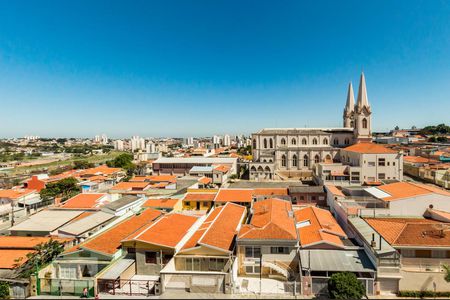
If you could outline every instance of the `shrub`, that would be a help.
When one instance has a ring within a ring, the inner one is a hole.
[[[340,272],[332,275],[328,282],[328,291],[330,299],[361,299],[365,294],[365,289],[363,285],[357,278],[355,274],[348,272]]]

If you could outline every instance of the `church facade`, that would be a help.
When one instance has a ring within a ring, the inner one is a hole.
[[[343,115],[343,127],[339,128],[269,128],[263,129],[256,133],[252,134],[252,146],[253,162],[249,165],[250,180],[277,180],[290,178],[306,179],[310,178],[317,165],[323,162],[339,162],[341,149],[360,142],[370,142],[372,138],[372,132],[371,109],[368,101],[366,84],[364,74],[361,74],[356,105],[352,84],[349,84],[346,103]]]

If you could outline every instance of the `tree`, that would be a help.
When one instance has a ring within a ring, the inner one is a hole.
[[[394,130],[399,130],[400,129],[399,126],[395,126]]]
[[[133,160],[133,155],[128,153],[124,153],[119,155],[114,159],[107,162],[108,167],[122,168],[122,169],[126,170],[129,176],[133,175],[134,172],[136,168],[136,165],[132,162]]]
[[[82,189],[78,185],[78,180],[72,177],[68,177],[70,178],[65,178],[60,180],[56,182],[47,184],[46,188],[45,188],[40,191],[40,195],[43,200],[46,201],[50,200],[56,197],[62,197],[63,201],[68,199],[80,193]]]
[[[16,260],[15,270],[18,270],[19,275],[23,278],[29,278],[32,274],[36,272],[42,267],[49,263],[61,253],[63,252],[64,248],[63,244],[62,244],[57,241],[50,239],[48,242],[37,245],[34,249],[36,251],[26,254],[27,260],[25,263],[21,264],[21,259]]]
[[[93,168],[95,165],[92,163],[90,163],[86,160],[77,160],[75,161],[74,162],[74,169],[84,169]]]
[[[340,272],[332,275],[328,281],[328,291],[330,299],[361,299],[365,294],[365,289],[363,284],[357,279],[356,275],[350,272]]]
[[[450,266],[448,265],[443,265],[443,267],[445,271],[444,280],[449,283],[450,283]]]
[[[9,299],[10,294],[9,291],[9,283],[4,281],[0,281],[0,298],[3,299]]]

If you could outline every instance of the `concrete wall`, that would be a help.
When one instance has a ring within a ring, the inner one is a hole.
[[[450,211],[450,197],[442,195],[436,194],[429,195],[424,195],[390,202],[390,215],[411,216],[422,216],[423,214],[430,205],[433,205],[434,209],[445,211]]]

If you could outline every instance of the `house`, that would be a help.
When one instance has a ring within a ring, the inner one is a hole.
[[[35,247],[41,244],[49,242],[52,238],[51,237],[32,237],[10,236],[0,236],[0,280],[9,282],[10,286],[10,295],[14,298],[18,298],[22,299],[27,298],[30,294],[30,283],[28,278],[20,278],[20,274],[18,274],[18,268],[28,261],[27,254],[34,253],[35,251]],[[71,239],[62,239],[54,238],[52,239],[62,243],[66,247],[70,247],[71,243]]]
[[[62,204],[61,208],[67,209],[84,210],[99,210],[103,206],[110,202],[108,194],[104,193],[81,193],[69,199]]]
[[[37,175],[34,175],[29,179],[25,182],[24,187],[28,189],[33,189],[39,192],[46,187],[46,180],[50,177],[46,174],[41,174]]]
[[[216,192],[207,192],[209,193],[204,192],[198,193],[188,192],[182,200],[183,210],[209,210],[213,205],[216,194]]]
[[[450,288],[448,284],[444,279],[445,275],[444,265],[450,264],[450,223],[431,219],[419,218],[364,218],[364,221],[386,240],[400,255],[401,275],[399,282],[398,290],[418,290],[441,291],[449,292]]]
[[[435,186],[409,182],[398,182],[375,187],[371,187],[364,190],[378,200],[383,204],[384,208],[376,210],[377,215],[394,216],[422,216],[427,208],[432,208],[445,211],[450,211],[450,192],[444,190]],[[366,209],[359,215],[364,215],[369,216],[374,214],[373,209]]]
[[[323,207],[327,205],[326,200],[326,193],[323,186],[290,186],[289,189],[289,194],[292,200],[292,204],[303,205],[310,205],[321,206]]]
[[[131,258],[135,260],[136,264],[136,275],[150,275],[159,276],[160,272],[164,267],[181,248],[185,241],[189,239],[193,232],[197,229],[194,225],[199,221],[198,217],[185,215],[178,213],[171,213],[161,217],[160,219],[142,228],[142,229],[122,240],[122,247],[127,250],[127,258]]]
[[[166,212],[177,211],[181,211],[182,209],[182,200],[181,198],[177,199],[173,198],[163,198],[159,199],[149,199],[141,206],[160,210]]]
[[[31,189],[26,189],[21,188],[17,189],[0,189],[0,216],[5,219],[9,219],[9,216],[13,209],[16,217],[24,216],[34,211],[37,211],[38,208],[42,206],[42,201],[39,194],[37,190]]]
[[[32,215],[24,221],[10,228],[9,229],[11,235],[16,236],[27,236],[32,237],[46,236],[55,234],[58,229],[65,225],[80,219],[86,217],[91,214],[81,210],[45,210]]]
[[[296,279],[296,274],[298,274],[298,234],[291,202],[284,200],[273,198],[258,201],[254,203],[249,219],[249,223],[242,226],[237,237],[237,256],[239,264],[238,276],[262,276],[266,277],[272,274],[276,274],[285,280],[289,280]]]
[[[81,295],[83,290],[75,287],[81,285],[89,288],[89,293],[92,297],[97,287],[97,277],[99,273],[110,265],[114,261],[118,261],[125,254],[122,249],[121,241],[130,235],[158,219],[163,214],[159,211],[151,209],[146,209],[138,214],[133,215],[117,223],[107,227],[97,233],[86,241],[67,250],[63,253],[51,264],[40,271],[38,276],[40,279],[40,290],[42,295],[51,295],[57,286],[62,286],[62,292],[71,295]]]
[[[371,185],[386,180],[403,180],[403,154],[379,144],[363,142],[352,145],[341,150],[340,155],[340,163],[318,163],[314,178],[321,184],[337,184],[341,185],[362,184],[366,184]]]
[[[100,209],[103,211],[112,214],[116,216],[121,216],[126,214],[127,212],[136,210],[137,209],[144,203],[145,199],[145,198],[140,197],[132,195],[125,195],[120,198],[105,205]]]
[[[253,193],[254,193],[253,189],[227,189],[223,188],[219,190],[214,199],[214,205],[217,206],[223,205],[230,202],[247,207],[248,209],[251,207],[253,200]]]
[[[237,158],[223,157],[162,157],[152,162],[152,166],[154,174],[168,174],[187,175],[193,167],[206,167],[216,165],[224,165],[230,168],[230,174],[237,174]]]
[[[191,237],[182,247],[171,261],[164,268],[161,272],[161,279],[163,286],[163,290],[182,287],[191,292],[223,293],[225,292],[229,293],[233,284],[232,275],[233,265],[238,263],[234,260],[235,246],[235,238],[246,216],[246,208],[232,203],[228,203],[223,206],[218,207],[211,210],[207,217],[196,231]]]
[[[79,243],[84,241],[90,237],[96,232],[106,227],[110,223],[116,219],[117,217],[112,214],[100,211],[96,211],[85,217],[74,221],[68,224],[61,227],[57,230],[57,236],[63,238],[62,237],[75,239]]]
[[[343,230],[328,210],[310,206],[311,207],[305,207],[295,211],[294,212],[296,222],[296,226],[299,234],[299,244],[302,249],[345,249],[346,247],[344,241],[348,237]]]

